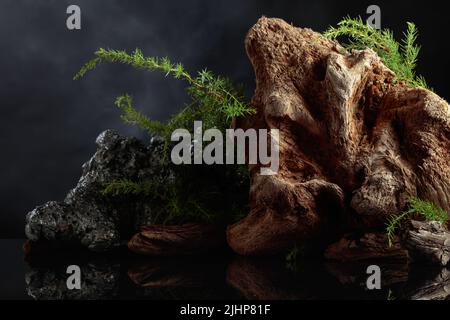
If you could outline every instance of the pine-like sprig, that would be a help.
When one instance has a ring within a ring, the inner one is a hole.
[[[363,50],[361,49],[371,48],[379,55],[383,63],[396,74],[397,80],[402,81],[412,86],[416,86],[430,89],[427,85],[425,79],[421,76],[416,75],[415,70],[420,49],[416,43],[418,32],[414,23],[410,22],[407,23],[407,30],[401,43],[397,42],[392,32],[388,29],[378,30],[368,25],[360,18],[354,18],[346,17],[338,23],[337,27],[330,27],[324,34],[325,38],[332,39],[343,37],[348,38],[349,42],[343,46],[349,50],[354,49]]]
[[[165,136],[167,135],[167,126],[156,120],[151,120],[145,115],[141,112],[135,109],[133,105],[133,101],[131,96],[127,94],[116,98],[115,103],[124,113],[120,118],[126,123],[134,124],[143,129],[154,135]]]
[[[187,83],[187,91],[193,100],[176,113],[165,123],[153,120],[135,107],[131,95],[125,94],[116,98],[115,103],[124,113],[120,116],[124,122],[136,125],[150,133],[150,135],[162,137],[164,145],[159,165],[162,171],[169,169],[175,178],[169,181],[155,177],[146,181],[136,181],[124,179],[107,182],[103,187],[102,194],[107,197],[135,196],[151,203],[155,213],[154,220],[159,223],[176,223],[208,221],[230,222],[245,212],[248,201],[248,176],[242,174],[242,166],[172,166],[170,162],[170,151],[171,135],[175,129],[183,128],[192,131],[194,121],[203,120],[203,129],[216,128],[222,131],[229,128],[232,118],[248,116],[257,112],[247,104],[241,89],[226,78],[216,76],[208,70],[201,70],[195,77],[189,74],[181,63],[173,64],[168,58],[145,57],[139,49],[130,54],[124,51],[100,49],[95,52],[95,58],[86,63],[75,76],[74,79],[79,79],[103,62],[119,63],[129,65],[135,68],[153,71],[161,71],[164,75],[183,80]]]
[[[168,224],[190,222],[208,222],[219,221],[224,218],[224,214],[230,214],[230,212],[225,213],[212,210],[207,202],[209,195],[203,191],[204,199],[200,197],[194,192],[190,193],[184,192],[184,188],[183,183],[176,182],[168,183],[164,181],[153,180],[133,181],[126,178],[106,183],[101,193],[104,197],[136,196],[140,199],[146,199],[151,201],[155,204],[153,220],[157,223]]]
[[[103,196],[109,196],[132,195],[147,196],[152,195],[154,197],[161,196],[161,184],[159,184],[154,181],[141,181],[137,182],[127,179],[122,179],[107,183],[104,188],[101,192]]]
[[[419,215],[423,217],[427,221],[437,221],[443,224],[449,220],[449,216],[447,212],[438,206],[433,203],[426,201],[420,199],[416,197],[411,197],[408,202],[408,209],[400,214],[389,217],[386,228],[386,234],[388,241],[389,248],[390,246],[391,248],[395,234],[401,226],[404,221],[410,218],[415,215]]]
[[[108,50],[100,47],[95,53],[96,57],[86,63],[73,78],[80,79],[89,71],[94,69],[102,62],[119,63],[132,66],[137,69],[142,69],[152,71],[159,71],[165,74],[165,76],[172,76],[176,79],[181,79],[188,83],[187,91],[191,96],[195,105],[202,111],[203,118],[206,127],[214,127],[222,129],[228,126],[232,118],[239,117],[243,117],[254,114],[256,110],[247,104],[241,91],[233,85],[231,81],[225,78],[215,75],[211,72],[205,69],[200,71],[195,77],[188,73],[182,64],[178,63],[173,63],[167,58],[149,57],[145,57],[141,50],[137,49],[130,54],[125,51],[119,50]],[[117,99],[126,103],[128,98],[124,96]],[[156,123],[152,123],[150,127],[153,128]],[[145,124],[138,121],[137,124]],[[151,124],[146,121],[146,125]],[[127,110],[132,111],[129,107]]]

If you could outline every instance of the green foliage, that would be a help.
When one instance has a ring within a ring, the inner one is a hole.
[[[397,80],[402,81],[412,86],[416,86],[429,89],[424,78],[415,74],[415,70],[420,49],[420,46],[416,45],[418,33],[417,29],[414,23],[410,22],[407,23],[407,30],[401,43],[397,42],[394,37],[393,32],[387,29],[378,30],[369,26],[360,18],[354,18],[346,17],[338,23],[337,27],[330,27],[323,35],[329,39],[335,39],[341,37],[345,37],[349,39],[349,43],[343,46],[347,49],[357,49],[359,50],[369,48],[373,49],[380,57],[384,64],[393,71],[396,75]]]
[[[166,137],[168,127],[160,122],[159,121],[151,120],[145,115],[137,110],[133,106],[133,102],[132,97],[127,94],[116,98],[115,103],[124,113],[121,118],[125,123],[129,123],[134,124],[143,129],[148,131],[149,133],[154,134],[161,136]]]
[[[247,104],[241,90],[235,86],[230,80],[216,75],[205,69],[199,72],[195,77],[188,73],[182,64],[178,63],[173,63],[167,58],[145,57],[140,49],[136,49],[131,55],[125,51],[117,50],[109,50],[101,48],[94,53],[96,57],[85,64],[75,76],[74,79],[80,79],[89,71],[94,69],[102,62],[119,63],[129,65],[135,68],[153,71],[159,71],[169,76],[186,81],[188,84],[187,91],[192,99],[192,103],[183,112],[178,114],[171,120],[172,124],[182,125],[191,120],[195,116],[198,120],[202,120],[205,129],[213,128],[224,129],[228,127],[232,118],[239,117],[243,117],[254,114],[256,110]],[[125,119],[137,124],[154,134],[161,134],[161,130],[166,131],[154,121],[149,120],[141,114],[133,110],[130,97],[127,95],[117,98],[126,113]],[[187,128],[193,124],[189,123],[189,126],[183,126]],[[136,122],[135,115],[138,118]]]
[[[396,299],[394,295],[392,290],[390,289],[389,288],[386,300],[389,301],[394,301]]]
[[[117,97],[115,103],[123,112],[121,117],[124,122],[136,125],[153,136],[157,135],[163,138],[164,144],[161,167],[162,170],[170,166],[175,175],[174,182],[158,181],[156,177],[148,181],[134,181],[126,179],[108,182],[101,193],[107,197],[132,196],[151,201],[159,213],[154,222],[163,223],[179,223],[200,221],[231,222],[245,215],[247,210],[249,181],[247,168],[240,165],[212,166],[172,166],[168,160],[170,156],[169,148],[171,135],[175,129],[182,128],[192,131],[194,120],[203,120],[203,129],[216,128],[223,131],[228,128],[232,119],[236,117],[245,117],[257,112],[246,103],[241,89],[225,78],[217,76],[207,70],[201,70],[195,77],[188,73],[181,63],[174,64],[167,58],[145,57],[139,49],[130,54],[124,51],[100,49],[95,52],[95,58],[86,63],[75,76],[74,79],[79,79],[103,62],[120,63],[139,69],[162,72],[166,76],[170,76],[187,82],[187,91],[192,101],[179,112],[173,115],[166,124],[151,119],[133,106],[133,98],[127,94]]]
[[[151,195],[160,195],[160,185],[154,181],[145,181],[135,182],[128,179],[123,179],[108,183],[101,193],[105,196],[135,195],[142,195],[146,196]]]
[[[299,271],[299,260],[303,257],[305,256],[305,248],[304,246],[300,246],[300,248],[297,244],[287,253],[286,258],[286,268],[291,271],[295,272]]]
[[[203,171],[193,167],[186,168],[178,172],[177,179],[171,182],[155,180],[134,181],[127,179],[118,180],[107,183],[101,192],[104,197],[136,197],[141,200],[147,200],[154,204],[155,213],[154,222],[176,224],[188,222],[204,222],[227,223],[236,221],[238,218],[242,218],[247,211],[248,195],[248,185],[237,177],[227,178],[226,174],[239,172],[235,169],[226,171],[217,167],[213,169],[203,167]],[[205,174],[212,175],[225,183],[211,185],[211,179],[205,179]],[[227,181],[235,182],[228,186]],[[194,174],[197,174],[194,181]]]
[[[297,246],[294,246],[288,253],[286,256],[286,265],[288,269],[293,271],[297,270],[297,262],[299,251]]]
[[[386,228],[386,232],[389,246],[392,246],[392,242],[396,232],[401,226],[404,221],[410,218],[415,215],[421,216],[427,221],[437,221],[444,224],[448,221],[449,217],[447,212],[438,206],[433,203],[419,199],[419,198],[414,197],[408,200],[408,209],[398,215],[392,216],[388,219],[388,222]]]
[[[192,199],[185,193],[186,197],[183,197],[176,183],[160,182],[156,180],[150,180],[134,182],[128,179],[123,179],[108,183],[102,191],[103,196],[121,197],[124,196],[137,196],[141,199],[146,198],[159,206],[154,220],[159,223],[181,223],[185,221],[193,222],[196,221],[214,221],[213,216],[199,203],[198,199]]]

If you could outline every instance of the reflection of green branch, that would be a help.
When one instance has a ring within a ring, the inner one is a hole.
[[[286,256],[286,268],[292,271],[298,271],[298,261],[303,253],[303,250],[296,245],[288,252],[288,253]]]
[[[415,70],[420,49],[420,46],[416,45],[418,33],[417,29],[414,23],[410,22],[407,23],[407,30],[404,34],[404,38],[401,43],[396,41],[392,32],[388,29],[378,30],[368,25],[360,18],[354,18],[346,17],[338,23],[337,27],[330,27],[323,35],[329,39],[335,39],[341,37],[346,37],[350,38],[350,42],[343,46],[348,49],[363,49],[370,48],[377,53],[385,65],[395,73],[397,79],[410,85],[429,89],[424,78],[415,74]]]
[[[448,221],[449,217],[447,212],[438,206],[433,203],[425,201],[415,197],[408,199],[408,210],[399,214],[400,215],[394,215],[388,218],[386,229],[386,233],[389,247],[391,247],[393,243],[393,239],[397,230],[400,228],[404,220],[411,218],[414,215],[420,215],[424,217],[426,221],[437,221],[441,223],[444,223]]]
[[[388,218],[388,221],[386,229],[386,233],[388,241],[388,247],[392,247],[395,234],[397,230],[401,225],[403,220],[409,217],[412,212],[409,210],[407,211],[402,213],[398,215],[394,215]]]
[[[396,299],[394,295],[393,294],[392,290],[390,289],[389,288],[387,298],[385,298],[389,301],[392,301]]]

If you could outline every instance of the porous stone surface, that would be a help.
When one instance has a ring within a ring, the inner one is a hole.
[[[66,272],[67,267],[32,267],[25,275],[25,279],[27,294],[35,300],[88,300],[111,299],[119,295],[120,265],[101,262],[92,262],[80,265],[80,289],[69,289],[67,285],[68,277],[71,275]]]
[[[245,41],[247,52],[256,73],[256,88],[251,104],[258,110],[256,115],[244,121],[237,121],[235,126],[245,128],[280,129],[279,143],[280,165],[278,174],[269,176],[260,175],[260,165],[251,165],[250,215],[228,228],[227,235],[230,246],[239,254],[256,255],[282,252],[297,244],[324,242],[340,233],[342,228],[362,230],[382,227],[388,216],[402,212],[409,198],[415,196],[433,202],[449,212],[450,178],[450,113],[448,103],[432,92],[422,88],[414,88],[395,80],[395,75],[381,61],[375,52],[369,49],[348,52],[338,44],[309,29],[295,27],[280,19],[261,18],[250,30]]]
[[[42,240],[58,242],[62,245],[80,245],[94,251],[105,251],[119,246],[122,239],[127,239],[140,227],[152,223],[152,205],[145,201],[128,197],[124,197],[120,199],[105,196],[100,193],[108,182],[126,179],[137,181],[148,179],[171,179],[171,172],[161,172],[160,161],[161,157],[162,143],[160,139],[154,138],[148,147],[137,139],[124,137],[111,130],[107,130],[99,135],[96,140],[97,150],[91,159],[83,165],[83,173],[77,185],[67,195],[64,201],[60,202],[52,201],[36,208],[27,215],[25,232],[30,241],[38,241]]]

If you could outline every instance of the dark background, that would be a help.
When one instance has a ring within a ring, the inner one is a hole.
[[[157,1],[115,0],[0,0],[0,237],[23,237],[24,217],[29,210],[50,200],[62,200],[66,193],[78,181],[81,166],[95,150],[94,140],[99,133],[108,128],[116,129],[123,134],[143,137],[140,131],[121,123],[118,109],[112,104],[115,97],[126,92],[134,95],[136,104],[153,118],[163,120],[182,106],[186,99],[182,83],[164,78],[159,74],[150,74],[120,66],[104,65],[81,81],[72,81],[72,76],[97,48],[104,47],[130,50],[140,46],[146,55],[168,56],[174,61],[181,61],[192,72],[205,67],[244,84],[249,98],[254,88],[253,71],[245,53],[243,43],[246,32],[262,15],[282,18],[296,25],[322,31],[346,15],[366,17],[365,11],[369,4],[378,4],[382,11],[382,26],[390,28],[400,37],[407,21],[414,21],[420,29],[419,41],[423,47],[419,63],[419,73],[423,74],[437,93],[448,100],[450,91],[447,81],[449,42],[444,35],[449,29],[448,13],[443,2],[423,1],[420,5],[406,1],[259,1],[231,0],[225,1],[185,1],[161,0]],[[69,31],[66,27],[66,7],[71,4],[80,5],[82,12],[82,31]]]

